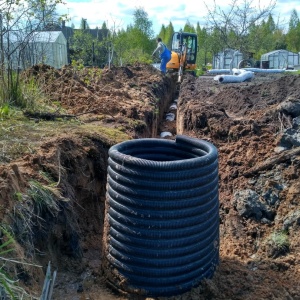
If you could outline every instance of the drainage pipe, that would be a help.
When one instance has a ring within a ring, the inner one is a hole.
[[[212,70],[208,70],[207,73],[210,74],[230,74],[231,72],[231,70],[229,69],[210,69]]]
[[[214,77],[214,80],[219,82],[220,83],[232,83],[243,82],[250,79],[254,76],[254,73],[250,71],[246,71],[236,75],[218,75]]]
[[[107,277],[110,283],[122,290],[152,296],[170,296],[180,294],[198,285],[202,279],[212,277],[219,260],[219,211],[218,188],[218,155],[215,146],[205,141],[185,136],[178,135],[175,141],[151,138],[126,141],[110,148],[108,165],[108,180],[106,208],[106,221],[105,256]]]
[[[286,69],[268,69],[252,68],[244,68],[244,70],[249,71],[260,73],[282,73],[286,71]]]

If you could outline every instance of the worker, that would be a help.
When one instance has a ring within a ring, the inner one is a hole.
[[[166,67],[167,63],[171,60],[171,52],[164,43],[163,43],[161,38],[159,36],[156,40],[157,44],[157,48],[153,51],[152,56],[153,56],[157,53],[159,53],[161,61],[160,68],[161,71],[164,75],[166,72]]]

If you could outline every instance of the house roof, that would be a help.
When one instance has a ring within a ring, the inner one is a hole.
[[[264,55],[271,55],[277,53],[282,53],[280,52],[285,53],[289,53],[298,55],[299,54],[283,49],[279,49],[281,50],[276,50],[263,54]]]
[[[266,53],[261,56],[261,61],[267,61],[271,59],[273,57],[295,57],[299,59],[299,55],[300,54],[296,53],[286,50],[282,49],[280,50],[276,50]]]
[[[225,55],[229,54],[232,55],[234,53],[238,54],[242,54],[239,50],[227,48],[225,49],[224,50],[217,53],[217,55]]]
[[[30,38],[30,42],[44,42],[51,43],[55,42],[58,38],[61,33],[62,35],[62,32],[60,31],[45,31],[41,32],[34,32]]]
[[[43,42],[52,43],[56,41],[61,33],[63,32],[59,31],[52,31],[34,32],[30,34],[27,37],[23,32],[19,31],[20,32],[17,31],[9,33],[9,36],[6,32],[4,36],[5,36],[4,41],[6,41],[8,37],[11,43],[23,42],[27,41],[28,42]]]
[[[85,32],[90,34],[94,37],[93,38],[100,40],[98,41],[102,41],[108,35],[109,31],[108,29],[101,29],[95,28],[97,29],[85,29]],[[76,31],[82,31],[82,29],[74,29],[70,27],[64,26],[61,29],[61,30],[68,41],[69,41]]]

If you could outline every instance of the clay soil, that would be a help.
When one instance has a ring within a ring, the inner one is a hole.
[[[159,138],[162,131],[170,131],[174,140],[178,133],[206,140],[217,146],[219,157],[220,247],[220,263],[212,279],[203,281],[201,285],[184,294],[167,298],[172,300],[205,299],[300,299],[300,167],[300,155],[299,146],[280,147],[285,130],[292,127],[294,115],[282,108],[281,103],[300,101],[300,76],[292,74],[258,74],[249,82],[221,84],[214,80],[212,76],[194,77],[187,74],[178,89],[175,75],[163,76],[154,68],[145,64],[100,70],[89,69],[77,70],[67,67],[58,71],[45,66],[37,66],[23,74],[27,77],[33,76],[43,83],[43,89],[52,104],[59,105],[59,109],[51,112],[26,112],[19,122],[28,128],[26,138],[30,144],[30,151],[23,148],[17,154],[0,156],[0,216],[2,225],[8,226],[15,236],[14,253],[13,258],[35,264],[42,267],[10,263],[5,264],[6,271],[19,279],[21,286],[37,297],[40,295],[47,265],[50,260],[53,269],[58,270],[53,299],[90,299],[99,300],[128,299],[155,299],[117,291],[106,285],[102,268],[103,224],[104,216],[108,150],[113,144],[129,139],[153,137]],[[59,191],[54,198],[57,206],[38,206],[31,198],[32,182],[38,182],[49,187],[50,181],[45,175],[51,176],[51,184]],[[267,209],[260,214],[251,213],[246,206],[242,212],[236,194],[251,189]],[[289,243],[282,245],[277,244],[269,237],[278,232],[282,232]],[[168,122],[165,118],[175,100],[177,104],[176,120]],[[12,147],[13,142],[2,132],[2,140]]]

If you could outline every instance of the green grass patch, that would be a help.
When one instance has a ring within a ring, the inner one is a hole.
[[[288,252],[290,246],[289,237],[286,231],[275,231],[268,236],[266,240],[266,243],[268,247],[269,256],[275,258]]]

